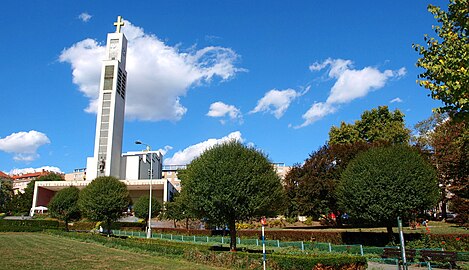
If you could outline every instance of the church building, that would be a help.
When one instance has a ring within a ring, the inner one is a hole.
[[[127,185],[132,201],[134,201],[143,195],[147,195],[151,189],[154,198],[161,202],[169,201],[177,191],[168,179],[162,179],[162,154],[158,151],[152,151],[149,147],[144,151],[122,153],[123,134],[127,76],[126,68],[127,39],[120,29],[124,24],[122,17],[118,15],[118,20],[114,23],[117,32],[108,34],[105,59],[102,64],[100,86],[95,138],[94,156],[87,158],[86,181],[44,181],[36,182],[30,216],[34,215],[35,210],[41,207],[46,207],[56,192],[66,187],[75,186],[82,190],[97,177],[104,176],[114,176]]]

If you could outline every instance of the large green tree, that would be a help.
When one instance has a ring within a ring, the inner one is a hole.
[[[122,217],[124,212],[126,212],[131,201],[129,195],[126,185],[118,180],[117,178],[109,176],[105,176],[103,177],[98,177],[95,179],[86,187],[80,192],[79,201],[79,207],[83,215],[93,221],[101,221],[105,222],[108,236],[111,233],[111,223]]]
[[[182,191],[191,212],[199,218],[207,218],[211,224],[228,225],[231,240],[230,245],[231,250],[236,250],[236,222],[246,220],[255,217],[274,215],[282,208],[285,197],[281,182],[272,165],[264,154],[253,148],[244,145],[239,142],[232,141],[212,147],[190,163],[182,175]]]
[[[51,216],[59,219],[65,222],[65,228],[67,232],[69,229],[68,224],[71,220],[75,220],[80,218],[80,211],[78,205],[79,194],[80,192],[77,187],[68,187],[57,192],[51,200],[48,205],[48,209]]]
[[[337,195],[339,207],[348,213],[354,223],[362,225],[375,225],[387,227],[388,233],[392,233],[392,227],[398,216],[408,219],[411,212],[430,209],[435,206],[439,198],[438,184],[435,171],[431,164],[425,159],[413,148],[403,145],[393,145],[393,146],[373,148],[360,154],[350,162],[342,175],[341,180],[337,188]]]
[[[413,46],[417,52],[422,56],[417,62],[417,66],[426,69],[419,76],[420,80],[418,82],[420,85],[431,91],[431,98],[443,101],[444,106],[439,108],[437,112],[448,112],[454,116],[464,118],[469,116],[469,70],[468,66],[469,62],[469,0],[450,0],[447,10],[441,8],[433,5],[428,5],[428,11],[433,14],[439,24],[432,26],[437,36],[437,37],[424,36],[425,45],[414,44]]]
[[[147,221],[147,227],[149,226],[148,222],[149,210],[149,204],[150,206],[149,200],[149,196],[148,197],[147,195],[139,197],[133,205],[133,209],[136,217],[144,219]],[[154,197],[152,197],[151,204],[151,214],[152,218],[153,218],[157,217],[160,213],[162,209],[162,206],[160,202]]]
[[[320,215],[338,211],[335,192],[338,181],[339,182],[341,174],[344,171],[348,164],[356,155],[369,149],[384,144],[377,142],[373,143],[359,142],[351,143],[327,145],[321,147],[316,151],[312,152],[306,160],[303,165],[297,165],[292,168],[286,176],[284,182],[288,200],[287,216],[306,215],[317,219]]]
[[[13,198],[13,194],[12,183],[10,179],[2,178],[0,178],[0,213],[10,211],[12,198]]]
[[[410,130],[405,127],[404,114],[398,110],[391,112],[387,106],[380,106],[377,108],[363,112],[360,120],[356,120],[354,124],[341,123],[340,127],[333,126],[330,130],[329,135],[329,144],[337,144],[361,142],[365,142],[370,143],[379,141],[393,143],[407,143],[410,137]]]

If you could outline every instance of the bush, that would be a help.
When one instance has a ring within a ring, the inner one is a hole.
[[[419,239],[413,241],[409,241],[406,245],[410,248],[434,248],[443,249],[449,251],[465,251],[465,252],[469,251],[469,235],[467,234],[462,235],[458,234],[425,234]]]
[[[287,223],[292,224],[298,221],[298,218],[296,217],[286,217],[285,219]]]
[[[243,269],[262,269],[262,255],[242,252],[220,252],[210,251],[211,247],[207,245],[194,244],[186,242],[182,243],[178,242],[172,242],[156,239],[132,238],[123,239],[112,237],[105,237],[96,234],[78,233],[67,233],[59,231],[50,231],[51,234],[72,238],[82,241],[99,243],[109,247],[125,249],[130,249],[136,251],[145,251],[168,257],[178,257],[186,259],[190,261],[223,267]],[[306,256],[278,255],[270,254],[268,258],[269,269],[312,269],[317,266],[321,267],[324,266],[331,270],[338,269],[366,269],[366,258],[362,257],[338,254],[336,255],[312,256],[304,255]]]
[[[41,231],[49,229],[59,229],[59,222],[55,220],[6,220],[2,219],[4,220],[0,220],[0,231],[7,232],[7,231],[12,232],[32,232]]]

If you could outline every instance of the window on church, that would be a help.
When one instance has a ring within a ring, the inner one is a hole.
[[[113,79],[114,73],[114,66],[110,65],[109,66],[105,66],[104,83],[103,89],[106,90],[112,90]]]

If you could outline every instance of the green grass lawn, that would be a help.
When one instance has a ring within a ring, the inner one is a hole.
[[[82,270],[87,269],[173,269],[177,270],[188,269],[194,270],[211,269],[224,269],[204,265],[200,265],[176,258],[172,259],[151,255],[147,253],[140,253],[110,248],[100,245],[92,243],[87,243],[46,234],[38,233],[0,233],[0,269],[13,269],[17,270],[24,269],[78,269]]]

